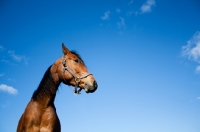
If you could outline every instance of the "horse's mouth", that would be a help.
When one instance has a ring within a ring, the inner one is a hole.
[[[75,95],[76,94],[81,94],[82,89],[85,89],[83,90],[87,93],[89,93],[91,92],[87,89],[78,87],[80,88],[76,90],[74,90]]]
[[[91,93],[95,92],[97,88],[96,87],[92,87],[87,85],[84,87],[85,92],[87,93]]]
[[[79,87],[78,89],[73,92],[76,94],[81,94],[81,91],[84,89],[85,92],[87,93],[91,93],[91,91],[90,90],[86,88],[82,88]]]
[[[77,88],[74,92],[76,94],[81,94],[82,89],[84,89],[84,90],[88,95],[88,93],[92,93],[97,89],[91,89],[93,90],[86,88],[80,88],[80,86],[78,90]]]
[[[75,93],[80,94],[82,93],[80,92],[84,89],[84,90],[86,93],[90,93],[90,90],[86,88],[80,88],[79,86],[79,88],[76,92],[75,90]]]
[[[84,88],[84,90],[88,95],[88,93],[92,93],[91,90],[87,89],[89,88]]]
[[[83,88],[86,93],[91,93],[95,92],[98,86],[95,80],[92,85],[86,84],[85,83],[83,87],[83,84],[81,87],[79,84],[79,88],[75,90],[75,93],[80,94],[80,93]]]

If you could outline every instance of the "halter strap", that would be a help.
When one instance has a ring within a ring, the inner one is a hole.
[[[71,71],[67,65],[66,60],[63,56],[63,60],[62,63],[64,67],[63,70],[63,78],[66,83],[66,81],[64,77],[65,70],[67,70],[74,78],[76,83],[74,91],[75,94],[80,94],[80,93],[82,89],[80,88],[77,92],[77,89],[81,80],[82,79],[88,77],[89,75],[93,75],[91,73],[85,74],[79,77],[76,76],[72,70]]]

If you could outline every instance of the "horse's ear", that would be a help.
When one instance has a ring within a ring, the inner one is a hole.
[[[62,43],[62,51],[64,54],[65,56],[68,52],[69,54],[70,52],[68,49],[68,48],[65,47],[64,43]]]

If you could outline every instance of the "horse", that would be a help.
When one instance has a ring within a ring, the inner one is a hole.
[[[70,51],[62,42],[62,51],[64,55],[60,58],[55,61],[55,63],[50,66],[46,71],[38,87],[34,92],[18,123],[17,130],[17,132],[60,132],[61,128],[60,121],[57,115],[56,110],[54,103],[54,100],[56,96],[56,93],[60,84],[63,83],[67,85],[75,87],[74,93],[79,94],[80,94],[81,90],[84,89],[86,93],[94,93],[98,86],[96,81],[94,77],[91,73],[89,73],[86,67],[84,62],[80,56],[80,55],[73,51]]]

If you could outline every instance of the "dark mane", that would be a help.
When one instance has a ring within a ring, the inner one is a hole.
[[[85,65],[84,61],[83,60],[79,54],[75,51],[70,51],[71,53],[75,55],[81,60],[84,65]]]
[[[32,99],[36,101],[38,101],[38,99],[40,100],[44,98],[44,96],[47,97],[51,96],[51,95],[56,93],[52,92],[55,90],[55,85],[57,84],[55,84],[52,76],[50,70],[51,66],[50,66],[45,73],[38,87],[34,92],[32,96]]]

